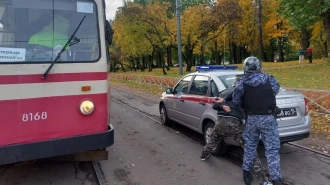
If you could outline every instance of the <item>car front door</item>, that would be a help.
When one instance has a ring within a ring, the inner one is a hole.
[[[194,129],[198,129],[200,126],[201,119],[206,109],[209,104],[209,100],[211,98],[207,96],[209,88],[209,77],[207,76],[200,75],[196,75],[193,80],[191,84],[191,86],[188,93],[183,96],[184,100],[184,113],[186,116],[184,121],[188,126],[193,128]]]
[[[184,101],[182,97],[184,95],[188,93],[188,89],[189,87],[193,76],[186,76],[174,87],[173,92],[173,96],[167,99],[166,104],[167,109],[169,118],[178,122],[180,122],[182,123],[184,119],[184,112],[183,114],[184,106]]]

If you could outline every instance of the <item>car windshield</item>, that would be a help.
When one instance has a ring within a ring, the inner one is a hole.
[[[97,11],[96,4],[90,0],[0,0],[0,64],[9,63],[48,63],[54,60],[64,46],[65,50],[62,54],[58,62],[96,62],[100,55],[99,48],[99,41]],[[71,42],[65,48],[66,43],[80,23],[84,16],[86,16]]]
[[[218,77],[222,82],[226,88],[231,87],[233,87],[234,86],[236,81],[244,75],[242,74],[230,74],[232,75],[228,75],[218,76]]]

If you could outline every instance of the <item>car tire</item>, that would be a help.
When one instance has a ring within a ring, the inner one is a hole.
[[[221,156],[226,154],[227,152],[227,145],[224,141],[220,141],[222,142],[218,143],[216,147],[211,151],[212,155],[217,156]],[[209,140],[211,132],[212,133],[215,123],[210,121],[211,122],[209,122],[205,125],[204,132],[204,139],[205,145]]]
[[[163,103],[160,107],[160,116],[161,124],[164,125],[168,125],[170,123],[167,113],[166,109],[164,104]]]

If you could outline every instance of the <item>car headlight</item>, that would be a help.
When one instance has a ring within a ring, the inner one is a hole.
[[[95,107],[94,103],[90,100],[83,100],[80,104],[79,108],[80,112],[84,115],[88,115],[92,113],[94,111]]]

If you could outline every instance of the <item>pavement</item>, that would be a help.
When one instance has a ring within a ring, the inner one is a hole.
[[[0,166],[0,185],[97,185],[91,164],[87,162],[56,162],[42,161],[36,160],[38,161],[28,161],[20,163],[5,165]]]

